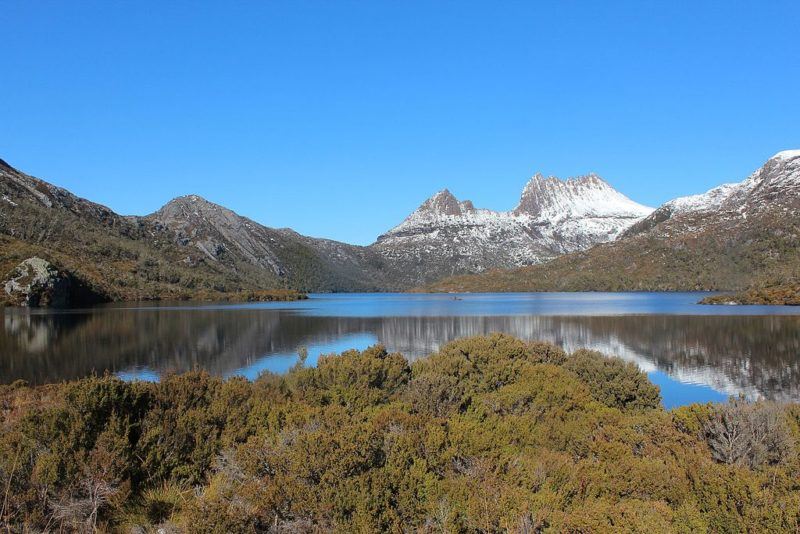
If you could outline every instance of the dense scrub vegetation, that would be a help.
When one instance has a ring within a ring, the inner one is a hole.
[[[717,295],[703,299],[700,303],[707,304],[745,304],[768,305],[789,305],[796,306],[800,305],[800,262],[795,263],[790,262],[773,270],[767,274],[760,276],[745,290],[731,295],[727,294]]]
[[[800,306],[800,285],[794,284],[781,284],[776,286],[764,287],[754,287],[738,293],[728,294],[716,295],[702,299],[700,303],[705,304],[737,304],[760,305],[781,305]]]
[[[634,365],[587,350],[568,355],[554,345],[525,342],[500,334],[454,341],[426,359],[412,363],[378,346],[321,358],[314,369],[298,365],[284,376],[267,374],[252,382],[237,378],[223,380],[201,373],[167,376],[159,383],[129,383],[107,376],[33,388],[17,383],[0,388],[0,490],[0,519],[11,531],[76,530],[203,532],[421,531],[426,532],[742,532],[796,531],[800,526],[800,462],[797,456],[800,406],[736,400],[726,405],[694,405],[666,412],[661,406],[659,392]]]
[[[0,281],[6,280],[21,261],[31,257],[43,257],[59,268],[73,275],[98,295],[104,296],[103,300],[185,300],[250,302],[257,301],[285,301],[305,298],[305,294],[293,289],[242,289],[248,287],[258,287],[256,282],[230,279],[219,273],[210,273],[203,268],[191,269],[177,261],[171,264],[147,255],[144,247],[138,249],[131,247],[130,258],[122,259],[102,248],[102,240],[97,241],[98,255],[107,259],[99,262],[93,255],[87,258],[86,251],[63,244],[57,251],[44,246],[35,245],[0,235]],[[0,289],[0,306],[11,304],[5,292]],[[275,281],[269,281],[267,287],[275,287]]]

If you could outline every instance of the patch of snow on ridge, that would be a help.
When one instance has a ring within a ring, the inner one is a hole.
[[[779,152],[769,159],[774,159],[789,160],[800,157],[800,149],[796,149],[792,150],[787,150]]]
[[[722,205],[731,195],[742,187],[742,183],[729,183],[714,188],[705,193],[681,197],[677,198],[665,203],[664,207],[669,207],[675,212],[706,211],[715,209]]]
[[[724,184],[711,189],[704,193],[676,198],[667,202],[657,210],[658,217],[667,217],[697,214],[701,215],[736,216],[746,220],[748,216],[779,204],[786,204],[782,209],[786,212],[795,212],[796,208],[793,203],[800,193],[800,150],[787,150],[775,154],[762,166],[741,182]]]

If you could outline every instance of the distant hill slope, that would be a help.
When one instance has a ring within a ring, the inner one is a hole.
[[[526,184],[517,207],[513,211],[503,212],[475,208],[471,201],[460,201],[446,189],[432,196],[399,225],[381,236],[371,247],[386,259],[395,279],[408,286],[434,280],[457,273],[477,273],[493,268],[508,268],[541,263],[566,253],[583,250],[597,244],[613,240],[625,230],[651,213],[652,209],[633,202],[596,175],[590,175],[564,180],[536,175]]]
[[[663,205],[647,217],[628,228],[616,241],[599,245],[585,251],[560,257],[545,264],[510,270],[496,270],[480,275],[452,277],[430,285],[424,289],[439,291],[660,290],[737,290],[760,287],[768,280],[784,279],[800,267],[800,151],[786,151],[777,154],[743,182],[723,185],[704,194],[676,199]]]
[[[0,274],[9,273],[20,261],[33,256],[43,257],[74,274],[93,288],[115,300],[204,297],[214,298],[234,292],[284,288],[306,291],[347,291],[376,289],[381,260],[365,248],[306,238],[288,230],[269,229],[195,196],[175,200],[149,217],[120,216],[106,207],[78,197],[68,191],[20,172],[0,159]]]
[[[298,289],[306,291],[376,291],[384,288],[383,259],[369,248],[304,236],[289,229],[276,229],[263,226],[230,210],[194,195],[173,199],[155,213],[142,219],[173,232],[176,245],[193,248],[202,253],[206,261],[218,263],[238,272],[248,272],[258,276],[267,276]]]

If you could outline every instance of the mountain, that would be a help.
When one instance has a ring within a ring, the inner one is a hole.
[[[429,286],[433,290],[456,291],[496,290],[513,291],[552,290],[739,290],[800,279],[800,150],[779,152],[743,182],[722,185],[703,194],[679,198],[666,203],[645,218],[626,229],[617,240],[578,253],[568,254],[542,265],[510,270],[498,270],[478,276],[454,277]]]
[[[3,162],[0,168],[0,241],[5,253],[0,261],[0,270],[7,274],[31,257],[51,263],[57,272],[76,277],[75,287],[87,286],[108,299],[177,298],[204,296],[215,298],[232,293],[278,288],[305,291],[363,291],[402,290],[449,275],[539,263],[560,255],[611,240],[652,211],[631,201],[594,174],[564,181],[535,175],[525,187],[518,206],[507,213],[475,208],[470,201],[459,202],[448,190],[435,194],[408,218],[367,247],[304,236],[286,228],[269,228],[194,194],[174,199],[148,216],[123,216],[53,185],[23,173]]]
[[[301,236],[289,230],[270,229],[196,196],[182,197],[171,202],[154,214],[144,217],[119,215],[106,207],[78,197],[68,191],[23,173],[0,159],[0,272],[9,273],[30,258],[44,259],[102,298],[113,300],[202,297],[221,298],[234,293],[279,289],[329,291],[375,290],[382,260],[369,249]]]
[[[457,273],[475,273],[494,268],[508,268],[541,263],[563,254],[583,250],[596,244],[611,241],[628,228],[650,214],[654,210],[631,201],[595,174],[563,180],[553,177],[546,178],[537,174],[525,185],[517,208],[506,212],[475,208],[471,201],[460,201],[445,188],[427,200],[400,224],[381,236],[371,247],[382,255],[403,285],[435,280]]]
[[[219,263],[237,271],[265,273],[298,289],[309,291],[374,291],[383,288],[382,259],[370,249],[334,241],[303,236],[289,229],[276,229],[267,227],[196,195],[190,195],[174,199],[144,220],[173,232],[175,244],[181,247],[191,247],[202,253],[207,261]]]
[[[4,274],[29,257],[43,258],[74,274],[96,292],[112,299],[133,298],[151,298],[158,294],[178,294],[181,289],[209,286],[217,276],[212,270],[200,267],[190,273],[186,264],[194,261],[167,245],[168,236],[138,219],[122,217],[106,207],[78,197],[66,190],[20,172],[0,159],[0,244],[3,252],[0,256],[0,268]]]
[[[654,210],[633,202],[594,174],[565,180],[535,175],[525,186],[517,206],[509,211],[482,210],[444,190],[427,200],[403,222],[366,247],[304,236],[285,228],[270,228],[195,195],[176,198],[148,216],[123,216],[61,188],[25,174],[0,161],[0,273],[17,273],[13,286],[26,288],[25,260],[36,260],[81,293],[98,299],[125,300],[159,298],[223,298],[227,295],[264,290],[331,291],[368,291],[401,290],[427,283],[427,289],[448,291],[469,290],[747,290],[731,301],[800,303],[800,151],[780,152],[744,181],[717,187],[703,194],[675,199]]]
[[[660,207],[649,217],[628,231],[626,235],[634,235],[647,232],[657,227],[659,233],[696,232],[711,224],[726,226],[746,226],[748,218],[756,218],[760,220],[764,215],[772,215],[782,212],[791,215],[796,213],[800,199],[800,150],[790,150],[777,153],[760,168],[742,182],[724,184],[701,194],[677,198],[666,203]]]

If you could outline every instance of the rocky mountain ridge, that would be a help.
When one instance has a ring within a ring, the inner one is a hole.
[[[149,221],[174,233],[177,246],[191,246],[202,252],[208,261],[267,271],[280,280],[290,281],[295,287],[307,291],[376,291],[384,288],[381,258],[367,248],[330,240],[307,237],[287,228],[276,229],[267,227],[195,194],[173,199],[156,212],[144,218]]]
[[[648,217],[628,230],[624,235],[631,236],[655,230],[661,232],[692,231],[691,224],[707,219],[704,223],[723,224],[727,221],[735,223],[744,221],[748,218],[783,211],[791,216],[800,206],[800,150],[788,150],[777,153],[743,181],[721,185],[701,194],[679,197],[663,204]]]
[[[624,231],[617,240],[581,252],[564,255],[544,265],[494,272],[476,276],[455,277],[429,286],[433,290],[457,291],[606,290],[738,290],[773,281],[800,279],[800,150],[791,150],[778,153],[743,181],[720,186],[701,194],[671,200]]]
[[[743,182],[723,185],[700,195],[677,198],[654,210],[628,199],[595,174],[566,180],[535,175],[526,185],[515,208],[506,212],[476,208],[472,202],[459,200],[445,188],[427,200],[405,220],[366,247],[303,236],[287,228],[270,228],[195,195],[176,198],[148,216],[121,216],[106,207],[78,197],[68,191],[19,172],[0,160],[0,268],[5,274],[25,260],[36,256],[54,264],[59,270],[76,276],[76,283],[111,299],[174,298],[198,295],[208,296],[266,289],[292,289],[302,291],[371,291],[402,290],[454,275],[489,272],[483,277],[457,277],[429,287],[435,290],[602,290],[743,289],[757,276],[778,280],[800,279],[798,252],[800,248],[800,150],[779,153]]]
[[[405,266],[402,270],[405,281],[413,284],[413,280],[433,280],[457,273],[479,272],[494,268],[508,268],[541,263],[563,254],[583,250],[596,244],[613,240],[626,229],[654,211],[630,200],[594,174],[562,180],[537,174],[524,187],[517,207],[507,212],[476,208],[471,201],[460,201],[447,189],[440,191],[426,201],[400,224],[381,236],[372,247],[383,255],[392,264]]]

